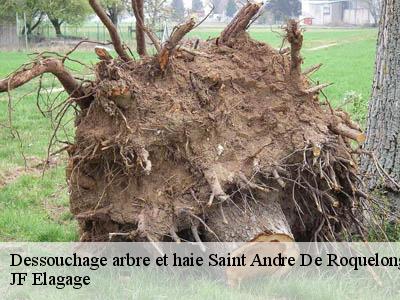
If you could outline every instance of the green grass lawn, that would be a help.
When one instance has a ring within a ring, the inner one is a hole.
[[[0,241],[72,241],[78,238],[76,224],[68,210],[68,196],[65,182],[63,157],[61,157],[58,166],[44,173],[43,178],[40,171],[33,174],[29,172],[15,175],[24,165],[23,153],[29,159],[33,157],[44,159],[47,154],[48,142],[53,131],[51,122],[43,117],[37,108],[36,95],[39,79],[35,80],[12,93],[13,105],[13,124],[20,134],[22,144],[12,136],[9,129],[0,126]],[[343,105],[346,95],[351,92],[357,103],[345,106],[359,121],[364,119],[366,112],[366,106],[370,93],[374,64],[376,36],[377,32],[373,29],[311,29],[306,31],[303,53],[305,62],[304,67],[323,62],[323,67],[314,75],[313,79],[320,82],[333,82],[332,86],[326,89],[326,95],[335,106]],[[0,78],[4,77],[30,59],[27,52],[0,52]],[[258,27],[250,31],[253,37],[271,44],[275,47],[280,47],[282,38],[276,29]],[[88,67],[70,62],[69,66],[81,75],[90,73],[87,68],[96,62],[96,55],[92,52],[77,51],[72,57],[86,63]],[[6,94],[0,94],[0,124],[8,124],[8,98]],[[197,30],[190,35],[205,38],[217,36],[221,29],[206,29]],[[55,83],[51,76],[43,76],[43,86],[49,88]],[[63,137],[72,139],[73,134],[73,123],[70,122]],[[336,45],[325,48],[317,48],[331,43]],[[65,99],[65,94],[59,100]],[[69,118],[73,118],[72,113]]]

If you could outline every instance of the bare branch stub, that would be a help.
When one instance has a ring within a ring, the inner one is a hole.
[[[230,40],[237,37],[240,33],[245,31],[253,18],[259,11],[261,4],[251,3],[247,3],[237,14],[228,26],[225,28],[220,37],[220,43],[226,43]]]
[[[89,0],[89,3],[95,12],[107,29],[109,33],[114,47],[116,51],[122,60],[126,61],[131,61],[131,59],[127,53],[126,52],[122,44],[122,42],[118,33],[117,29],[105,12],[104,10],[99,3],[95,0]]]
[[[188,32],[189,32],[195,27],[196,23],[194,19],[195,18],[190,19],[184,23],[177,26],[175,28],[167,42],[165,43],[160,52],[158,58],[160,68],[163,72],[165,70],[169,62],[170,57],[173,53],[179,43]]]
[[[113,59],[113,58],[110,53],[109,53],[107,48],[98,46],[95,47],[95,52],[100,60],[102,60],[109,61]]]
[[[353,140],[358,142],[360,144],[364,143],[366,138],[365,134],[362,132],[349,127],[344,124],[340,123],[336,124],[332,124],[329,126],[330,130],[331,130],[337,134],[342,136]]]
[[[291,74],[300,77],[301,73],[301,64],[303,63],[303,59],[300,53],[302,47],[303,41],[303,36],[302,31],[299,25],[299,22],[293,19],[289,19],[286,29],[287,39],[291,46]]]
[[[328,87],[332,85],[332,83],[323,83],[325,84],[320,84],[316,86],[311,87],[305,90],[304,93],[309,94],[317,93],[324,89],[324,88]]]

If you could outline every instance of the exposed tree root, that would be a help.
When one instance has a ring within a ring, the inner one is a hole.
[[[291,46],[291,74],[299,78],[301,74],[301,66],[303,62],[300,52],[302,47],[303,41],[303,35],[298,21],[294,20],[289,20],[286,29],[287,35],[287,39]]]
[[[303,71],[303,75],[308,76],[312,75],[314,73],[320,69],[322,65],[321,63],[316,65],[315,65]]]

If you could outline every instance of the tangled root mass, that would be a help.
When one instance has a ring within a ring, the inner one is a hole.
[[[253,40],[243,31],[227,38],[228,43],[211,40],[195,51],[177,50],[169,60],[167,68],[162,70],[156,58],[145,58],[127,63],[118,59],[101,60],[96,67],[95,98],[77,117],[76,143],[69,149],[69,162],[67,172],[71,193],[71,210],[79,221],[82,241],[126,240],[145,241],[190,240],[195,241],[246,241],[275,239],[304,241],[315,240],[340,240],[359,227],[360,210],[364,204],[359,192],[357,163],[352,154],[350,139],[359,141],[364,137],[347,115],[320,103],[318,97],[319,87],[312,87],[300,68],[301,58],[293,43],[300,42],[298,27],[286,29],[291,32],[292,53],[276,50],[265,44]]]

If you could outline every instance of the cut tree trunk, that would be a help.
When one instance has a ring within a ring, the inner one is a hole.
[[[364,149],[374,155],[364,155],[362,158],[362,168],[367,175],[367,185],[370,190],[381,189],[397,193],[399,190],[394,181],[400,182],[400,73],[400,2],[395,0],[382,1],[381,18],[377,48],[375,74],[373,85],[372,97],[369,106],[369,110],[367,128],[367,138]],[[388,175],[385,180],[382,176],[382,172],[377,165],[378,162],[382,168]],[[400,201],[398,205],[400,208]]]
[[[216,242],[220,240],[227,242],[247,241],[248,242],[254,241],[285,242],[292,242],[294,239],[290,226],[282,210],[279,198],[279,193],[268,193],[253,191],[254,199],[246,202],[242,201],[236,202],[238,203],[232,207],[228,200],[220,207],[209,214],[207,225],[210,230],[205,230],[206,240]]]

